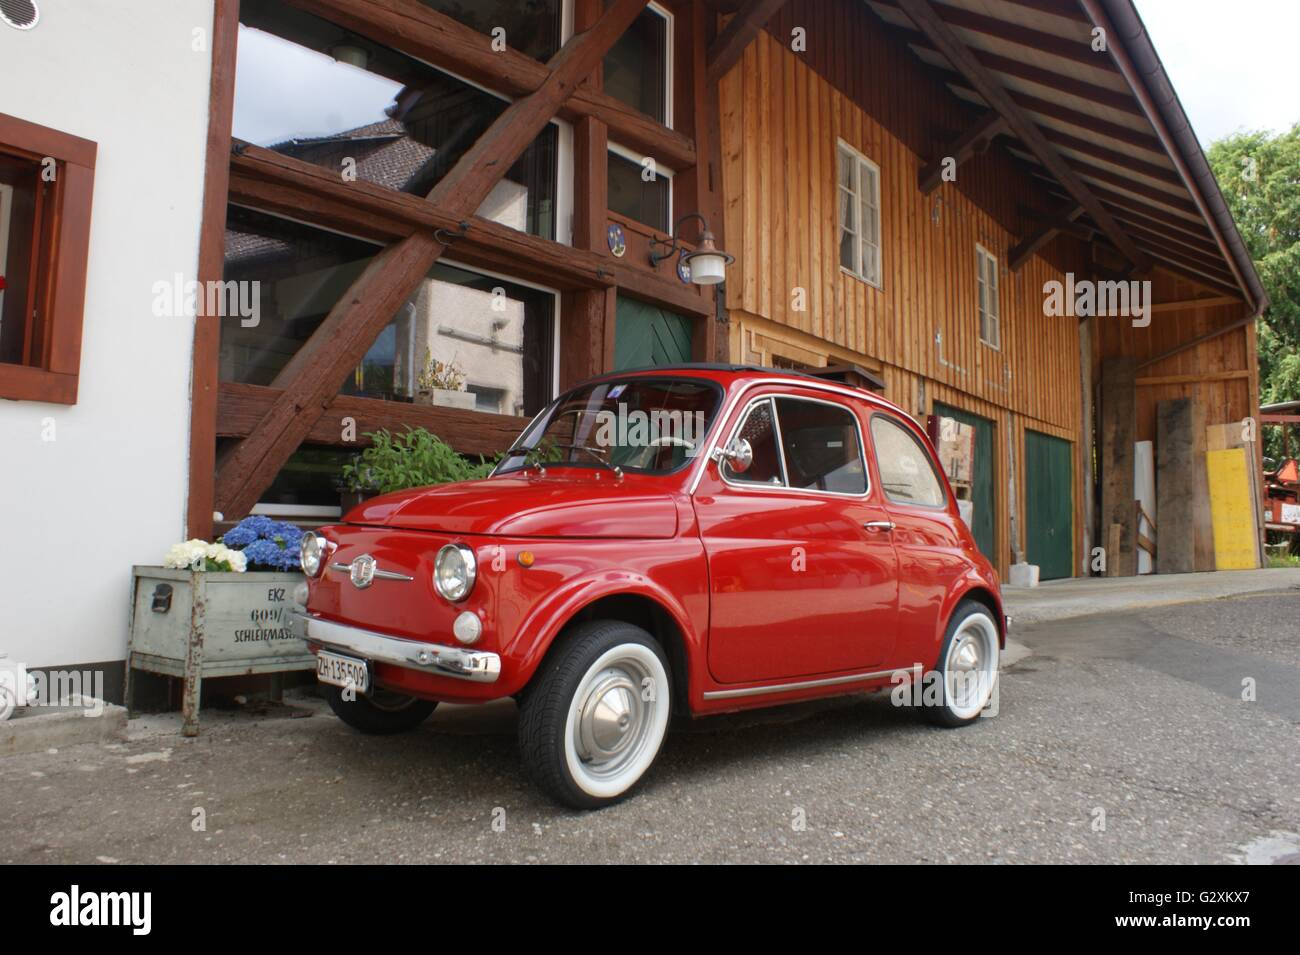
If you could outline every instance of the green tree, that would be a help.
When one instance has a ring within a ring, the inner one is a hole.
[[[1300,122],[1288,131],[1276,134],[1262,131],[1238,133],[1213,143],[1206,153],[1271,301],[1258,326],[1261,391],[1261,404],[1300,399]]]

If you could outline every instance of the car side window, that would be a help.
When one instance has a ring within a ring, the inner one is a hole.
[[[727,462],[723,463],[722,472],[726,480],[736,483],[782,486],[784,483],[774,424],[771,398],[751,406],[742,425],[733,438],[747,440],[751,446],[753,457],[750,467],[742,474],[735,472]]]
[[[860,495],[867,491],[866,469],[860,445],[857,419],[849,409],[837,404],[793,398],[780,398],[776,401],[780,435],[789,485],[794,488]]]
[[[939,507],[946,506],[946,496],[929,454],[912,433],[898,422],[878,413],[871,418],[871,430],[883,488],[888,499],[895,503]]]

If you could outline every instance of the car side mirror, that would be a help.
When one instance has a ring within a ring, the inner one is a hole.
[[[753,460],[753,451],[750,442],[743,438],[736,438],[724,449],[719,449],[716,456],[720,463],[724,461],[729,465],[732,471],[738,474],[742,474],[749,470]]]

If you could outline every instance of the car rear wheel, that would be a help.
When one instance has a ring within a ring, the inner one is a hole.
[[[388,735],[407,731],[419,725],[431,715],[437,706],[436,702],[391,692],[377,687],[368,695],[355,694],[353,699],[345,699],[343,689],[335,686],[325,686],[327,699],[332,710],[344,723],[364,733],[375,735]]]
[[[949,623],[936,668],[939,680],[940,698],[938,704],[925,706],[926,716],[937,725],[952,727],[964,725],[976,720],[992,697],[998,676],[1000,653],[999,630],[988,608],[974,601],[963,601],[956,609]]]
[[[671,708],[671,685],[663,650],[647,632],[633,625],[617,621],[599,621],[580,625],[546,658],[521,704],[519,730],[521,753],[529,774],[542,790],[563,805],[584,809],[596,808],[622,800],[653,764],[666,734]]]

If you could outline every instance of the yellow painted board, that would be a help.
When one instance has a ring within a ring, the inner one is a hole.
[[[1206,456],[1216,567],[1220,570],[1257,568],[1256,525],[1252,515],[1246,451],[1243,447],[1208,451]]]

